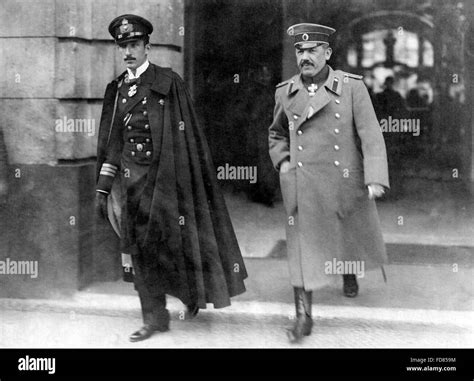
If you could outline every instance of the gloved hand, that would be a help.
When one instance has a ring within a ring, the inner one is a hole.
[[[0,204],[4,205],[7,201],[8,191],[8,185],[6,181],[0,181]]]
[[[95,202],[95,206],[96,212],[98,216],[104,219],[108,219],[107,199],[107,194],[100,192],[96,192]]]

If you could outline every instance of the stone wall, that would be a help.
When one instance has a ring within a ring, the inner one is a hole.
[[[113,280],[121,276],[117,239],[108,225],[96,220],[93,210],[96,144],[103,96],[107,83],[122,72],[124,68],[113,41],[107,30],[110,21],[119,14],[134,13],[147,18],[153,25],[151,61],[162,66],[170,66],[182,76],[184,70],[183,61],[184,0],[107,0],[103,1],[81,0],[3,0],[0,9],[0,102],[1,122],[9,155],[10,173],[9,181],[10,187],[9,203],[0,211],[2,228],[0,260],[38,260],[39,272],[37,279],[26,276],[0,274],[0,295],[26,297],[55,297],[68,294],[94,280]],[[61,130],[64,124],[74,122],[74,133]]]

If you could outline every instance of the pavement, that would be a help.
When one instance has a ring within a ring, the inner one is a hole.
[[[286,265],[285,260],[246,259],[250,277],[246,284],[249,291],[233,299],[232,307],[214,310],[210,305],[191,321],[186,315],[185,308],[176,298],[168,297],[168,306],[172,318],[169,332],[157,334],[145,342],[128,343],[128,335],[141,325],[139,302],[132,285],[121,281],[95,284],[65,300],[19,299],[0,299],[2,322],[0,326],[0,347],[11,348],[223,348],[474,348],[473,267],[460,267],[456,273],[448,266],[390,265],[386,268],[388,283],[384,284],[379,271],[368,272],[359,282],[361,291],[358,297],[352,299],[343,297],[341,287],[328,287],[314,292],[313,314],[315,323],[312,335],[296,345],[287,343],[285,331],[295,320],[290,286],[282,279],[271,278],[281,272],[274,269]]]
[[[120,281],[95,283],[78,292],[72,297],[60,299],[0,299],[0,347],[7,348],[300,348],[474,348],[474,206],[468,198],[440,196],[434,192],[428,196],[417,193],[412,197],[393,202],[379,202],[378,207],[390,264],[384,267],[388,279],[385,283],[380,269],[366,272],[359,280],[360,292],[357,298],[343,297],[341,276],[336,276],[332,285],[313,292],[314,333],[295,346],[288,343],[284,330],[294,322],[293,292],[289,283],[283,222],[285,213],[280,202],[272,208],[252,203],[238,194],[226,194],[226,200],[244,257],[249,277],[246,281],[247,292],[234,298],[229,308],[213,309],[211,305],[190,321],[186,315],[185,308],[177,299],[168,297],[168,307],[172,318],[169,332],[157,334],[144,342],[130,343],[127,336],[141,326],[141,315],[138,298],[132,284]]]

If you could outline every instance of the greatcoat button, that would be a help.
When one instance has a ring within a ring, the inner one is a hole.
[[[334,148],[337,152],[340,148],[338,145],[335,145]]]
[[[134,143],[134,139],[133,138],[129,140],[131,142],[129,143]]]
[[[125,99],[126,98],[122,99],[122,103],[126,103],[128,101]]]
[[[340,130],[336,128],[335,130],[334,128],[334,132],[337,134],[341,133],[340,132]]]
[[[128,130],[132,130],[132,126],[128,126],[127,128]]]
[[[302,135],[304,133],[300,130],[298,130],[297,134],[300,135]]]
[[[338,99],[336,99],[335,102],[336,104],[340,104],[340,100]]]
[[[149,129],[149,124],[145,124],[144,128],[147,129]]]
[[[147,111],[145,111],[147,110],[143,111],[143,115],[146,116],[147,115]]]
[[[147,102],[147,101],[146,97],[145,97],[142,102],[142,104],[146,104]]]
[[[165,100],[161,99],[159,100],[159,104],[163,106],[164,105],[164,101]]]
[[[336,160],[334,163],[335,166],[339,166],[340,164],[340,162]]]
[[[138,143],[136,147],[137,147],[137,151],[141,152],[142,150],[143,152],[143,144]]]
[[[146,154],[146,156],[151,156],[151,151],[147,151]]]
[[[303,147],[300,145],[299,147],[298,145],[298,150],[301,151],[303,151]]]
[[[299,116],[295,115],[292,117],[296,120],[299,118],[297,117]]]
[[[338,113],[336,113],[335,116],[338,120],[340,118],[340,114]]]
[[[150,141],[150,139],[148,138],[146,138],[146,143],[149,143]]]
[[[133,150],[131,153],[132,156],[135,156],[135,152]]]
[[[301,166],[302,168],[303,164],[302,162],[298,162],[297,164],[300,168]]]

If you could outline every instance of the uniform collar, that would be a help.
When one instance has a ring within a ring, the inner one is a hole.
[[[338,95],[341,95],[342,82],[342,78],[328,65],[329,73],[327,78],[323,85],[329,90]],[[300,73],[291,78],[289,87],[288,88],[288,95],[289,95],[304,88],[304,86]]]
[[[136,69],[136,73],[135,76],[129,68],[127,68],[128,75],[128,78],[132,80],[140,77],[140,75],[146,71],[149,65],[149,63],[148,58],[143,64]]]

